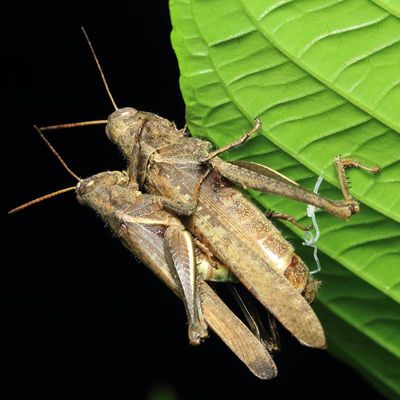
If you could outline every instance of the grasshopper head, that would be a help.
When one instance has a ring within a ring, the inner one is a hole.
[[[90,206],[117,235],[120,230],[123,217],[129,208],[134,207],[138,198],[140,203],[141,193],[135,190],[135,186],[129,183],[129,177],[125,172],[114,171],[110,172],[104,172],[80,181],[76,187],[77,200],[83,205]]]
[[[176,138],[183,135],[182,130],[178,130],[173,122],[152,113],[140,111],[129,107],[118,109],[109,116],[106,128],[106,133],[109,139],[118,146],[128,160],[130,159],[133,153],[133,146],[140,141],[145,141],[147,145],[147,150],[142,148],[142,151],[150,151],[151,154],[154,149],[160,148],[176,141]]]
[[[136,136],[140,131],[143,124],[143,120],[140,116],[141,113],[135,109],[130,107],[126,107],[117,110],[109,116],[106,128],[106,133],[109,139],[117,145],[123,152],[129,158]]]
[[[120,188],[128,184],[128,178],[125,173],[118,171],[109,171],[100,173],[80,181],[77,185],[76,188],[77,199],[81,204],[88,205],[99,211],[102,205],[109,203],[112,198],[114,193]]]

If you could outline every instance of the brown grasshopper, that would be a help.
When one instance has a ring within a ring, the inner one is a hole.
[[[232,270],[235,275],[247,288],[300,342],[311,347],[322,348],[326,346],[324,333],[319,321],[309,304],[315,298],[316,284],[302,260],[296,255],[292,247],[269,220],[240,191],[233,187],[233,183],[298,200],[324,209],[339,218],[346,219],[359,210],[357,202],[349,194],[344,173],[346,167],[353,166],[376,172],[350,160],[335,159],[345,201],[332,201],[307,190],[275,171],[260,165],[246,162],[228,163],[219,158],[218,154],[242,143],[260,128],[261,123],[257,119],[255,127],[234,143],[213,152],[211,142],[189,137],[171,122],[154,114],[138,111],[132,108],[124,108],[116,111],[109,117],[106,132],[109,138],[116,143],[137,173],[146,190],[151,193],[170,198],[169,209],[182,216],[187,228],[211,250],[213,254]]]
[[[164,197],[140,193],[135,174],[117,171],[103,172],[82,180],[71,171],[41,132],[37,129],[40,135],[70,174],[79,181],[76,185],[36,199],[13,209],[8,213],[13,213],[43,200],[68,191],[75,190],[79,202],[90,207],[98,213],[129,251],[136,255],[152,272],[183,300],[188,320],[188,331],[191,344],[198,344],[208,336],[208,326],[215,331],[225,343],[245,364],[260,379],[271,379],[277,375],[277,370],[268,350],[273,349],[275,345],[268,346],[260,340],[260,335],[253,332],[261,327],[255,327],[252,332],[224,303],[205,281],[222,282],[238,282],[228,269],[216,260],[206,247],[197,240],[193,241],[191,235],[174,215],[165,210],[170,201]],[[247,320],[253,317],[249,314]]]
[[[93,208],[108,224],[125,246],[156,274],[159,278],[183,300],[189,320],[189,337],[192,344],[197,344],[207,336],[207,325],[211,327],[256,376],[263,379],[271,379],[277,375],[276,367],[266,347],[258,339],[222,301],[201,277],[207,274],[210,280],[229,280],[231,275],[227,269],[220,265],[216,271],[205,253],[197,246],[196,253],[190,235],[177,218],[162,208],[163,198],[139,192],[136,184],[132,184],[126,174],[119,172],[104,172],[79,182],[76,188],[78,201]],[[196,274],[196,262],[202,266],[200,275]]]
[[[298,200],[326,210],[339,218],[347,219],[360,208],[349,193],[344,172],[346,167],[356,167],[376,173],[379,168],[368,168],[350,160],[337,159],[335,163],[345,201],[332,201],[302,188],[295,182],[273,170],[257,164],[245,162],[227,163],[218,157],[220,153],[243,143],[260,128],[261,122],[257,120],[254,128],[243,135],[241,140],[212,152],[212,145],[206,141],[188,137],[185,130],[178,130],[175,124],[154,114],[138,111],[132,108],[117,109],[103,76],[104,83],[116,110],[108,119],[106,130],[108,137],[120,148],[130,164],[129,171],[139,178],[139,185],[150,193],[170,199],[163,206],[180,216],[188,230],[204,243],[218,259],[223,262],[261,303],[302,343],[311,347],[324,348],[326,344],[324,333],[319,320],[308,303],[314,299],[317,285],[303,262],[295,253],[292,247],[260,210],[242,195],[232,184],[238,184],[245,188],[252,188]],[[47,129],[85,125],[85,123],[48,127]],[[293,220],[290,216],[278,215],[282,218]],[[98,59],[94,56],[99,67]]]

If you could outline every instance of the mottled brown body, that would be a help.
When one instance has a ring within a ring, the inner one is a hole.
[[[344,169],[351,166],[377,173],[379,168],[368,168],[349,160],[336,159],[335,164],[344,196],[344,201],[330,201],[300,187],[294,182],[275,171],[263,166],[246,162],[227,163],[216,156],[232,145],[211,152],[211,143],[187,137],[185,130],[177,130],[175,124],[154,114],[137,111],[133,108],[117,109],[91,45],[88,40],[108,93],[116,110],[108,119],[107,134],[121,149],[129,162],[128,174],[117,172],[107,172],[82,180],[70,170],[43,136],[41,130],[37,129],[64,166],[79,182],[76,188],[78,200],[96,210],[126,246],[183,300],[189,320],[189,337],[192,344],[198,344],[206,336],[208,324],[248,367],[257,376],[263,379],[273,378],[278,372],[268,352],[278,349],[272,317],[270,340],[265,340],[254,317],[245,304],[241,305],[252,332],[232,313],[201,277],[219,281],[240,280],[257,299],[303,344],[319,348],[325,347],[325,336],[319,321],[308,303],[315,298],[316,284],[305,265],[275,227],[257,208],[232,186],[231,182],[248,187],[298,200],[325,209],[335,216],[345,219],[358,210],[358,205],[349,194]],[[41,129],[48,130],[98,124],[105,121],[87,122],[50,126]],[[69,191],[72,187],[36,199],[10,211],[15,212],[44,199]],[[256,126],[234,144],[239,146],[262,125],[257,119]],[[195,249],[190,234],[171,212],[180,215],[185,225],[197,237]],[[145,187],[151,194],[142,194],[138,187]],[[220,262],[224,262],[229,268],[224,267]]]
[[[121,240],[123,244],[147,266],[170,288],[180,297],[184,297],[181,289],[167,261],[165,250],[165,237],[168,226],[181,226],[179,220],[159,206],[159,197],[140,193],[129,185],[127,175],[120,172],[105,172],[86,179],[78,183],[76,190],[79,202],[89,206],[95,210]],[[264,379],[270,379],[277,375],[276,367],[266,348],[223,302],[207,284],[200,278],[202,309],[207,325],[211,327],[231,349],[248,367],[257,377]],[[206,263],[207,257],[198,247],[195,252],[202,257],[201,263]]]
[[[125,155],[133,154],[133,137],[137,134],[137,129],[141,129],[141,174],[143,183],[146,174],[145,187],[151,193],[156,193],[178,201],[184,197],[190,203],[193,199],[196,183],[207,172],[207,167],[198,160],[207,155],[211,149],[211,143],[199,139],[183,137],[183,132],[176,129],[175,124],[153,114],[143,112],[136,118],[137,124],[132,125],[131,114],[125,119],[122,112],[116,111],[119,115],[118,121],[112,120],[116,125],[112,129],[119,132],[127,132],[118,136],[119,144]],[[293,248],[282,236],[279,231],[262,213],[225,179],[215,170],[202,184],[202,189],[199,196],[197,213],[186,221],[193,232],[203,241],[208,242],[207,237],[196,228],[200,223],[198,216],[203,209],[210,213],[218,205],[231,216],[235,216],[240,219],[240,229],[254,233],[253,238],[276,269],[286,275],[295,287],[311,296],[308,300],[311,302],[315,296],[314,284],[308,273],[308,269],[294,252]],[[227,222],[215,220],[215,225],[220,225]]]
[[[182,219],[184,223],[193,234],[209,247],[212,252],[225,264],[230,267],[238,278],[290,331],[295,333],[301,341],[316,347],[324,347],[323,332],[315,315],[309,305],[299,294],[304,291],[309,294],[310,301],[315,295],[314,282],[303,263],[294,252],[292,247],[269,220],[267,220],[260,210],[244,197],[241,192],[231,186],[217,171],[213,171],[202,183],[196,208],[192,215]],[[188,196],[193,192],[197,179],[204,174],[202,165],[198,174],[193,174],[193,170],[188,172],[182,167],[180,161],[176,164],[158,160],[165,155],[163,149],[151,159],[147,173],[145,186],[147,190],[173,199],[183,194]],[[289,275],[292,285],[283,276],[290,265]]]
[[[129,161],[128,173],[107,172],[82,180],[69,169],[38,128],[37,130],[64,166],[79,182],[76,188],[79,201],[94,208],[108,224],[129,250],[136,254],[153,272],[181,297],[185,305],[189,323],[189,339],[192,344],[199,344],[207,335],[207,326],[211,327],[251,370],[257,376],[264,379],[273,378],[278,372],[268,352],[278,349],[274,320],[269,319],[271,332],[263,331],[256,314],[240,299],[239,303],[252,332],[230,311],[201,278],[222,281],[239,279],[256,298],[302,343],[319,349],[325,347],[325,336],[319,321],[309,304],[315,297],[316,285],[307,268],[291,246],[268,219],[230,183],[234,182],[246,187],[252,187],[306,202],[326,209],[334,215],[345,218],[358,211],[358,206],[349,193],[344,173],[345,168],[352,166],[375,173],[379,172],[379,167],[369,168],[351,160],[336,159],[335,163],[345,200],[335,201],[324,199],[299,187],[296,183],[273,170],[260,165],[242,162],[231,165],[218,158],[218,154],[230,146],[211,152],[211,143],[188,137],[184,131],[177,130],[174,124],[153,114],[140,112],[128,107],[117,111],[110,116],[107,126],[107,135],[120,146]],[[71,187],[36,199],[10,211],[14,212],[53,196],[75,188]],[[234,145],[243,143],[261,124],[257,121],[256,127],[245,135]],[[192,238],[181,222],[196,236],[197,249],[193,245]],[[152,194],[142,194],[138,187],[143,187]],[[54,129],[72,124],[48,127]],[[182,222],[173,215],[180,214]]]
[[[286,241],[277,228],[265,217],[261,211],[244,197],[241,192],[236,189],[215,170],[202,183],[196,209],[192,215],[183,219],[188,229],[226,263],[229,261],[220,253],[227,253],[230,248],[234,250],[227,266],[235,259],[244,258],[249,251],[240,244],[247,243],[271,266],[277,271],[283,274],[300,293],[307,293],[309,302],[315,299],[315,283],[301,259],[296,255],[290,243]],[[193,192],[196,181],[204,172],[202,171],[197,174],[187,174],[177,165],[157,160],[165,155],[163,149],[150,161],[145,187],[150,193],[158,193],[171,198],[177,198],[179,194],[188,195]],[[225,250],[221,251],[222,246],[226,246]],[[210,237],[210,231],[215,235]]]
[[[207,175],[210,165],[202,161],[211,151],[211,144],[205,141],[185,136],[183,132],[176,129],[174,124],[153,114],[141,112],[128,108],[117,111],[110,116],[107,131],[108,136],[118,144],[128,159],[140,148],[139,176],[149,192],[167,197],[175,203],[175,211],[187,217],[182,219],[190,231],[205,244],[226,265],[231,269],[237,277],[262,304],[291,332],[304,344],[319,348],[325,347],[325,337],[320,322],[306,300],[301,296],[302,292],[307,294],[308,300],[312,300],[315,295],[315,284],[307,269],[291,246],[269,220],[228,181],[221,176],[217,166]]]

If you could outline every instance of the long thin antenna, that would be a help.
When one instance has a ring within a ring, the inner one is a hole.
[[[12,214],[31,206],[40,202],[51,198],[70,191],[74,190],[75,186],[65,188],[45,195],[30,201],[19,206],[9,211],[8,214]],[[74,177],[77,181],[81,181],[82,179],[70,169],[62,158],[51,144],[43,134],[41,131],[41,129],[34,125],[35,130],[37,131],[46,144],[62,165],[69,174]]]
[[[73,123],[69,123],[54,125],[47,126],[43,127],[39,127],[40,132],[41,131],[45,131],[62,129],[69,128],[73,128],[86,126],[97,125],[106,125],[108,121],[106,120],[95,120],[91,121],[86,121]]]
[[[45,195],[30,201],[19,206],[9,211],[8,214],[12,214],[22,210],[32,205],[36,204],[40,202],[56,196],[76,189],[75,185],[71,187],[65,188]]]
[[[35,125],[34,126],[35,130],[36,130],[47,145],[68,173],[72,176],[78,181],[81,181],[81,178],[70,169],[67,165],[62,158],[51,144],[43,134],[39,128]]]
[[[93,47],[89,38],[83,26],[81,28],[92,53],[93,56],[101,76],[105,88],[115,110],[118,110],[118,108],[111,93],[100,64]]]

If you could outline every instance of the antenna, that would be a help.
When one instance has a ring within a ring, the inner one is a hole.
[[[45,195],[35,199],[16,207],[8,212],[8,214],[12,214],[22,210],[47,199],[51,198],[64,193],[71,191],[75,189],[75,185],[71,187],[65,188]]]
[[[54,125],[37,128],[41,131],[57,130],[58,129],[73,128],[85,126],[98,125],[105,125],[109,122],[106,120],[95,120],[91,121],[86,121],[73,123],[69,123]]]
[[[43,134],[42,131],[47,131],[59,129],[79,127],[93,125],[100,125],[107,124],[108,120],[94,120],[92,121],[86,121],[74,123],[70,123],[40,127],[40,128],[34,125],[35,130],[36,130],[52,152],[63,166],[65,170],[79,182],[82,179],[70,169],[59,154]],[[82,30],[90,49],[98,69],[106,91],[115,110],[119,110],[112,95],[103,72],[99,61],[89,38],[83,26]],[[40,197],[23,204],[9,211],[10,214],[20,211],[30,206],[38,203],[44,200],[48,199],[75,189],[75,186],[66,188],[57,191]]]
[[[110,90],[106,80],[99,61],[93,47],[91,42],[83,26],[81,28],[88,44],[92,54],[95,61],[105,88],[108,95],[115,110],[117,111],[118,109]]]
[[[75,186],[65,188],[45,195],[30,201],[10,210],[7,214],[12,214],[22,210],[40,202],[70,191],[74,190]],[[56,157],[67,172],[72,176],[73,176],[79,183],[82,179],[70,169],[62,158],[41,131],[35,124],[34,127],[51,151]]]
[[[36,130],[49,148],[59,161],[66,171],[78,181],[81,181],[82,179],[70,169],[62,158],[41,131],[35,124],[34,126],[35,130]]]
[[[89,47],[95,61],[105,88],[108,96],[115,110],[119,110],[115,102],[110,90],[104,74],[101,67],[100,63],[95,52],[92,44],[83,26],[81,28]],[[106,120],[93,120],[91,121],[86,121],[71,123],[60,124],[42,127],[39,128],[40,131],[47,131],[60,129],[81,127],[85,126],[98,125],[105,125],[109,122]]]

